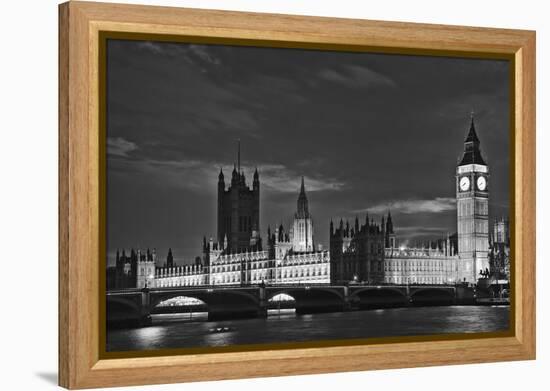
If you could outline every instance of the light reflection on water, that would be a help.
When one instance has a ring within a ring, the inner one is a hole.
[[[296,315],[293,311],[281,310],[281,314],[270,311],[268,318],[207,322],[207,313],[193,313],[191,322],[188,314],[166,314],[153,316],[153,326],[137,329],[109,330],[107,334],[107,351],[145,350],[171,348],[221,346],[245,344],[312,341],[328,339],[364,338],[397,336],[454,333],[469,333],[499,331],[509,329],[509,307],[467,306],[450,306],[443,307],[402,308],[321,314]],[[220,328],[229,328],[220,332],[211,331]]]

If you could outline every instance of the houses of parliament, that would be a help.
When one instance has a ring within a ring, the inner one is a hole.
[[[315,241],[314,221],[310,209],[304,177],[297,192],[296,207],[292,224],[288,227],[282,226],[268,227],[265,242],[260,234],[260,174],[256,168],[250,187],[240,166],[240,145],[229,185],[226,186],[224,173],[220,169],[217,186],[217,229],[215,238],[203,239],[202,255],[197,257],[194,265],[175,265],[170,249],[164,266],[159,266],[155,250],[134,250],[117,252],[115,266],[107,270],[108,289],[213,285],[295,284],[341,284],[356,283],[379,284],[472,284],[495,273],[495,266],[503,279],[509,271],[509,232],[507,220],[495,222],[491,235],[489,228],[489,168],[482,155],[472,115],[462,155],[457,165],[454,179],[457,208],[457,232],[422,246],[411,247],[400,245],[391,212],[377,220],[367,214],[360,220],[357,216],[352,222],[341,220],[329,223],[329,248],[325,249]]]

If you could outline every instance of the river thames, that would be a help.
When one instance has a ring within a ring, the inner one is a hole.
[[[234,345],[315,341],[324,340],[404,336],[505,331],[509,328],[510,306],[443,306],[441,307],[414,307],[316,314],[297,315],[291,310],[271,310],[268,317],[264,318],[207,322],[205,313],[153,315],[153,325],[147,327],[131,329],[107,330],[107,351],[153,350],[157,349],[203,347],[216,347]]]

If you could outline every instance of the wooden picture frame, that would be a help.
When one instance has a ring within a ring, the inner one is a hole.
[[[304,374],[532,359],[535,355],[535,33],[530,31],[265,14],[70,1],[59,6],[59,384],[68,389]],[[456,339],[439,338],[428,341],[397,339],[366,344],[247,351],[125,358],[102,358],[99,346],[102,338],[100,328],[103,295],[98,258],[103,255],[101,232],[105,217],[100,210],[105,201],[101,188],[104,147],[100,142],[100,80],[99,76],[100,36],[104,31],[137,34],[158,34],[165,37],[193,37],[214,42],[239,42],[245,44],[363,50],[397,53],[509,58],[513,66],[513,111],[510,118],[514,145],[512,185],[514,189],[512,244],[513,329],[510,335],[490,338]]]

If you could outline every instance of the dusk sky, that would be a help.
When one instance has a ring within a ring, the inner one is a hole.
[[[329,220],[354,219],[356,214],[363,223],[367,212],[378,221],[390,210],[399,243],[408,244],[456,233],[455,170],[470,123],[472,109],[484,159],[489,164],[490,220],[509,215],[509,65],[506,61],[285,49],[109,40],[107,66],[107,247],[110,265],[117,248],[156,248],[162,263],[170,246],[177,264],[190,263],[202,250],[202,237],[216,237],[217,177],[221,167],[228,184],[236,157],[236,140],[241,139],[241,163],[250,186],[255,166],[259,169],[261,190],[260,211],[261,236],[265,239],[267,225],[291,224],[303,175],[314,225],[314,241],[328,248]]]

